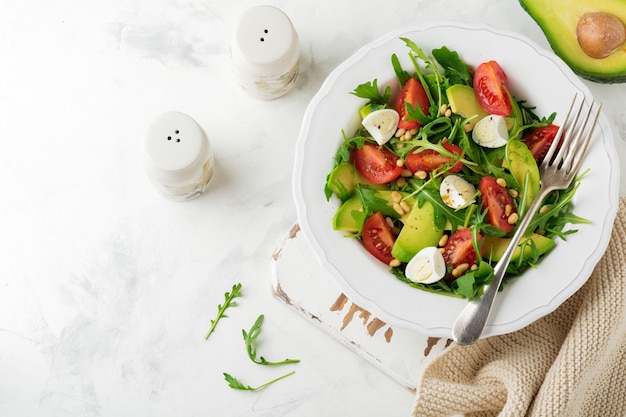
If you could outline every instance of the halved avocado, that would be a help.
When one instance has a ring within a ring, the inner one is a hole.
[[[623,45],[605,58],[593,58],[586,54],[580,46],[577,37],[577,27],[579,19],[586,13],[599,11],[614,15],[626,25],[626,8],[623,0],[519,0],[522,7],[537,23],[544,33],[554,52],[577,74],[590,80],[603,83],[609,83],[626,82],[626,45]]]

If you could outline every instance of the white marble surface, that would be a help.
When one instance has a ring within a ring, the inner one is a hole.
[[[436,19],[473,21],[518,31],[547,47],[544,35],[516,1],[456,0],[428,1],[267,1],[287,12],[299,34],[303,57],[302,72],[293,92],[270,103],[249,98],[232,80],[228,51],[229,37],[240,13],[259,2],[212,0],[132,0],[88,1],[0,0],[0,123],[1,129],[0,178],[0,416],[380,416],[408,416],[414,395],[272,298],[269,284],[271,255],[296,219],[290,188],[294,145],[306,105],[329,72],[363,44],[398,26]],[[215,152],[217,166],[213,183],[205,196],[188,203],[170,202],[158,196],[144,175],[139,144],[146,125],[157,113],[174,109],[191,115],[205,128]],[[604,106],[614,132],[617,148],[623,157],[626,149],[626,85],[587,84]],[[262,313],[266,315],[259,351],[268,358],[297,357],[302,362],[287,369],[266,369],[248,361],[240,334]],[[235,282],[243,282],[244,296],[207,342],[203,339],[223,295]],[[260,392],[238,392],[227,387],[221,372],[229,372],[253,386],[292,369],[296,374]]]

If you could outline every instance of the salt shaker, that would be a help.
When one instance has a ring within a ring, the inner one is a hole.
[[[144,165],[149,178],[158,190],[165,196],[178,201],[186,201],[196,198],[206,190],[213,174],[214,166],[214,159],[207,135],[199,124],[192,118],[184,113],[172,111],[160,114],[147,129],[144,140]]]
[[[252,96],[261,99],[272,99],[280,97],[290,91],[293,87],[299,72],[300,52],[298,36],[288,16],[278,8],[267,5],[253,7],[243,13],[237,25],[232,38],[230,47],[233,70],[236,80],[243,89]]]

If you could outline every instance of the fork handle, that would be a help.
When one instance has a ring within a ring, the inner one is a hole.
[[[470,301],[462,311],[454,323],[452,329],[452,336],[455,341],[462,345],[468,345],[473,343],[478,340],[483,331],[487,321],[497,293],[513,254],[533,217],[539,208],[544,198],[554,188],[544,188],[542,187],[530,206],[526,214],[521,221],[509,244],[501,258],[494,267],[494,278],[492,282],[484,287],[484,291],[480,299]]]

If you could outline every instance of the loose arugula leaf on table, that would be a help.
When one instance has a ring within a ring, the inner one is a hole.
[[[256,387],[249,386],[242,383],[236,378],[225,372],[223,373],[224,377],[228,384],[230,388],[237,389],[237,390],[256,391],[264,388],[274,383],[295,373],[295,370],[288,373],[277,378],[271,380]]]
[[[261,330],[261,326],[265,316],[261,314],[257,319],[249,331],[242,330],[244,340],[249,358],[255,363],[262,365],[280,365],[300,362],[300,359],[285,359],[281,361],[276,362],[272,362],[268,361],[261,355],[257,360],[257,353],[255,345],[256,340],[260,334]]]
[[[227,317],[225,313],[229,307],[233,307],[237,305],[236,301],[234,299],[241,296],[242,283],[237,283],[239,284],[234,284],[230,292],[226,292],[224,295],[225,300],[223,304],[218,305],[218,312],[216,318],[213,320],[211,320],[211,326],[208,332],[205,337],[206,341],[214,331],[216,327],[218,322],[223,318]]]

